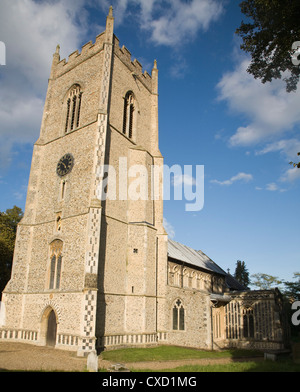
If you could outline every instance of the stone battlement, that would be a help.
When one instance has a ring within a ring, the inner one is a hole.
[[[57,56],[57,60],[53,64],[54,70],[54,74],[56,78],[69,71],[81,63],[85,61],[89,58],[100,52],[104,49],[104,45],[106,41],[106,33],[105,31],[97,36],[95,42],[90,41],[83,45],[80,53],[78,49],[73,52],[69,55],[68,60],[64,59],[60,60],[59,53],[59,45],[57,48],[56,52],[53,56]],[[114,51],[115,55],[125,64],[132,73],[134,77],[138,78],[150,91],[152,88],[152,76],[145,70],[143,73],[143,68],[141,63],[136,59],[132,60],[130,51],[123,45],[121,48],[119,44],[119,39],[114,35],[113,39]]]
[[[139,61],[135,58],[132,62],[131,53],[123,44],[122,49],[119,44],[119,40],[114,34],[114,52],[117,57],[129,68],[134,75],[134,76],[139,78],[139,80],[143,83],[151,90],[152,86],[152,79],[151,75],[145,70],[143,73],[143,68]]]
[[[73,68],[82,62],[83,62],[89,58],[102,51],[104,47],[105,37],[105,31],[96,37],[95,44],[91,41],[83,45],[80,52],[77,50],[70,54],[67,61],[65,58],[61,60],[56,64],[55,69],[56,78],[57,77]]]
[[[95,44],[91,40],[81,47],[81,52],[78,50],[76,50],[69,55],[68,60],[64,59],[60,60],[59,55],[59,45],[55,55],[57,55],[57,60],[56,65],[54,62],[54,67],[55,77],[58,77],[67,72],[81,63],[85,61],[89,58],[100,52],[104,49],[104,44],[106,41],[106,32],[103,32],[96,37]],[[117,57],[127,66],[134,76],[138,78],[147,88],[152,89],[152,76],[145,70],[143,73],[143,67],[137,59],[132,60],[131,53],[124,45],[121,48],[119,44],[119,40],[114,34],[113,40],[114,48],[114,52]]]

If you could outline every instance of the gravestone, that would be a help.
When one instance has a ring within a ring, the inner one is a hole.
[[[97,352],[94,350],[89,353],[87,359],[87,370],[91,372],[98,372],[98,359]]]

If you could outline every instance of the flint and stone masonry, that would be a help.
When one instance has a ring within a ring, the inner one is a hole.
[[[24,217],[18,226],[12,273],[2,297],[6,310],[5,325],[0,326],[0,339],[18,341],[76,351],[81,357],[96,349],[163,344],[173,344],[207,349],[232,346],[237,347],[283,348],[285,339],[280,293],[273,291],[253,292],[232,284],[233,279],[204,254],[169,240],[163,226],[162,176],[159,180],[158,197],[150,197],[151,185],[146,200],[114,200],[98,198],[106,176],[98,169],[104,165],[112,165],[118,176],[120,158],[126,158],[128,166],[139,165],[147,168],[150,186],[152,165],[163,167],[163,160],[158,143],[158,71],[156,60],[150,76],[137,60],[132,61],[130,51],[125,47],[120,48],[118,39],[114,34],[114,20],[112,6],[106,20],[106,30],[96,37],[95,43],[89,42],[69,56],[68,61],[60,59],[59,45],[54,53],[39,138],[34,146]],[[124,187],[124,178],[117,178],[118,187]],[[125,186],[131,186],[134,179],[130,178]]]

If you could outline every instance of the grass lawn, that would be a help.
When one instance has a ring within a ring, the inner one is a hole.
[[[271,361],[263,361],[257,362],[253,361],[241,362],[236,362],[228,364],[204,365],[197,365],[183,366],[171,369],[167,369],[159,370],[159,372],[224,372],[285,372],[300,372],[300,364],[296,364],[289,360],[282,361],[275,362]],[[132,371],[141,372],[153,372],[153,370],[149,369],[137,370]]]
[[[232,350],[212,351],[208,351],[172,346],[159,346],[152,348],[142,348],[122,349],[103,352],[101,355],[103,359],[111,361],[124,362],[156,361],[173,360],[192,359],[213,358],[221,358],[262,357],[263,353],[259,351],[249,350],[240,350],[236,349]]]
[[[247,372],[300,372],[300,364],[293,363],[293,361],[286,358],[275,362],[262,360],[263,352],[251,350],[236,350],[208,351],[172,346],[160,346],[152,348],[141,348],[123,349],[104,352],[100,355],[103,359],[119,363],[126,362],[130,368],[130,362],[159,361],[193,359],[213,358],[231,358],[233,362],[227,364],[195,365],[188,365],[170,369],[158,370],[161,372]],[[241,362],[234,362],[237,358],[249,358],[249,361]],[[132,371],[153,372],[152,369],[137,369]],[[253,361],[256,356],[260,361]]]

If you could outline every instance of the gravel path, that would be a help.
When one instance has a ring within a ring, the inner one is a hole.
[[[30,344],[6,342],[0,342],[0,370],[10,370],[49,371],[84,371],[86,368],[86,358],[80,358],[76,356],[76,352],[72,352],[45,347],[34,346]]]

